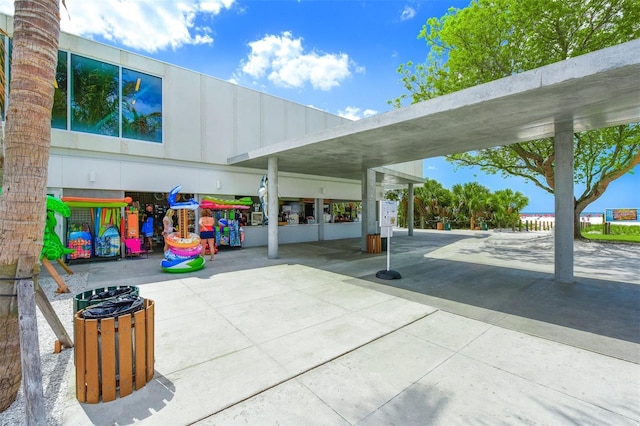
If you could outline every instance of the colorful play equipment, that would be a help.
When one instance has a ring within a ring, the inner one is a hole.
[[[170,247],[175,248],[183,248],[185,249],[197,247],[200,243],[200,238],[197,234],[188,232],[187,231],[186,236],[183,237],[181,232],[175,232],[166,236],[166,240]],[[179,229],[181,229],[181,225],[179,225]]]
[[[198,245],[193,247],[188,248],[172,247],[169,251],[174,257],[178,257],[187,258],[192,257],[201,253],[203,249],[202,245]]]
[[[95,207],[114,208],[125,207],[133,201],[131,197],[120,198],[122,199],[114,198],[101,198],[79,197],[62,197],[62,201],[63,201],[70,207],[86,207],[90,208]]]
[[[163,259],[162,263],[162,267],[163,271],[171,273],[181,273],[197,271],[205,267],[205,261],[204,257],[200,256],[196,256],[183,260],[178,259],[174,260]]]
[[[121,208],[127,206],[133,201],[131,197],[117,198],[99,198],[66,196],[61,199],[69,208],[87,209],[90,220],[85,220],[68,224],[67,246],[74,251],[66,255],[69,260],[97,258],[110,259],[119,259],[121,254],[123,234]]]
[[[161,267],[163,271],[171,273],[182,273],[196,271],[202,269],[205,265],[205,259],[201,256],[202,248],[199,235],[194,233],[188,232],[189,219],[188,218],[188,210],[195,210],[199,208],[199,203],[193,199],[178,202],[177,197],[182,185],[178,185],[169,192],[167,198],[170,208],[176,210],[178,214],[178,226],[177,231],[165,236],[169,249],[164,254],[164,258],[161,262]]]
[[[245,210],[249,209],[253,202],[252,201],[251,197],[242,197],[244,198],[230,200],[220,199],[210,196],[202,196],[203,199],[200,204],[200,208],[215,210],[225,210],[232,209]]]

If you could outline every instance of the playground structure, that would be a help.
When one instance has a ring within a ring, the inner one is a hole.
[[[167,198],[170,208],[174,210],[178,213],[178,226],[176,231],[164,236],[169,248],[164,254],[164,258],[161,262],[162,271],[173,273],[180,273],[196,271],[202,269],[205,265],[205,258],[201,256],[202,248],[200,238],[198,234],[189,232],[189,219],[188,210],[195,210],[199,208],[199,203],[195,200],[191,199],[186,201],[178,202],[177,199],[178,194],[181,189],[181,185],[178,185],[169,192]]]

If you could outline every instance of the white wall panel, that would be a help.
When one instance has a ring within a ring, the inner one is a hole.
[[[313,198],[325,198],[351,200],[361,200],[361,190],[359,182],[343,182],[330,180],[295,177],[283,176],[281,175],[278,180],[279,184],[279,196],[284,197]]]
[[[261,146],[265,146],[272,145],[287,139],[287,126],[286,124],[288,119],[287,114],[286,101],[270,96],[261,94],[262,120],[262,128]]]
[[[414,161],[392,165],[387,167],[394,170],[407,174],[414,176],[423,176],[423,160]]]
[[[200,75],[196,73],[175,67],[168,67],[166,78],[163,82],[164,86],[164,132],[165,158],[189,161],[201,161],[202,157],[201,152],[201,92]]]
[[[62,162],[54,160],[61,168],[62,176],[62,188],[69,188],[104,189],[121,189],[120,172],[121,163],[117,161],[108,161],[90,158],[72,157],[62,157]]]
[[[236,138],[234,149],[234,155],[244,153],[260,146],[261,130],[261,123],[262,117],[261,110],[260,93],[239,87],[236,93],[235,111],[237,123],[235,128]]]
[[[215,164],[225,164],[227,158],[233,155],[235,135],[235,96],[237,85],[232,84],[211,78],[203,78],[202,120],[203,122],[202,161]]]
[[[285,124],[286,126],[286,139],[297,137],[306,134],[306,113],[307,107],[289,102],[286,103],[287,119]]]
[[[307,134],[311,134],[325,129],[326,127],[325,115],[321,113],[321,111],[309,108],[307,108],[306,111],[305,122],[306,120],[306,130]]]
[[[120,49],[118,49],[86,39],[70,35],[65,33],[61,33],[59,39],[59,49],[84,56],[92,59],[96,59],[116,65],[119,64],[120,59]]]
[[[139,71],[159,77],[164,77],[167,69],[172,66],[163,62],[149,60],[149,58],[121,50],[119,51],[120,57],[120,65],[133,70]]]
[[[50,155],[48,162],[47,187],[51,188],[55,187],[62,188],[63,186],[63,174],[62,170],[63,162],[61,157],[53,156]]]

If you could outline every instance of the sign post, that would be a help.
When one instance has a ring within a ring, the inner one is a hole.
[[[377,278],[389,280],[394,279],[400,279],[401,275],[396,271],[390,269],[390,256],[391,240],[393,232],[393,227],[397,222],[397,203],[393,201],[385,200],[381,202],[381,212],[380,216],[381,220],[381,238],[387,237],[387,268],[376,273]]]

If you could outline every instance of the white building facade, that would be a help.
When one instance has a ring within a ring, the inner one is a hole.
[[[268,171],[229,166],[226,159],[260,148],[349,123],[347,119],[179,67],[61,32],[48,179],[48,192],[55,196],[122,198],[131,193],[164,194],[177,185],[182,185],[182,192],[200,198],[205,195],[228,199],[251,196],[256,197],[261,178]],[[359,203],[362,197],[361,181],[281,172],[278,177],[278,198],[299,207],[301,217],[314,216],[313,220],[299,220],[300,226],[282,226],[279,243],[357,237],[361,236],[361,227],[355,223],[328,223],[320,233],[316,227],[327,217],[320,211],[326,200]],[[266,226],[247,226],[244,246],[267,245]],[[422,177],[422,160],[387,167],[407,175]],[[11,37],[13,29],[12,17],[0,15],[0,27]],[[8,73],[10,39],[5,37],[5,72]],[[358,216],[354,210],[349,221],[358,222]],[[375,197],[382,198],[382,188],[378,185]],[[313,206],[313,215],[303,210]]]

